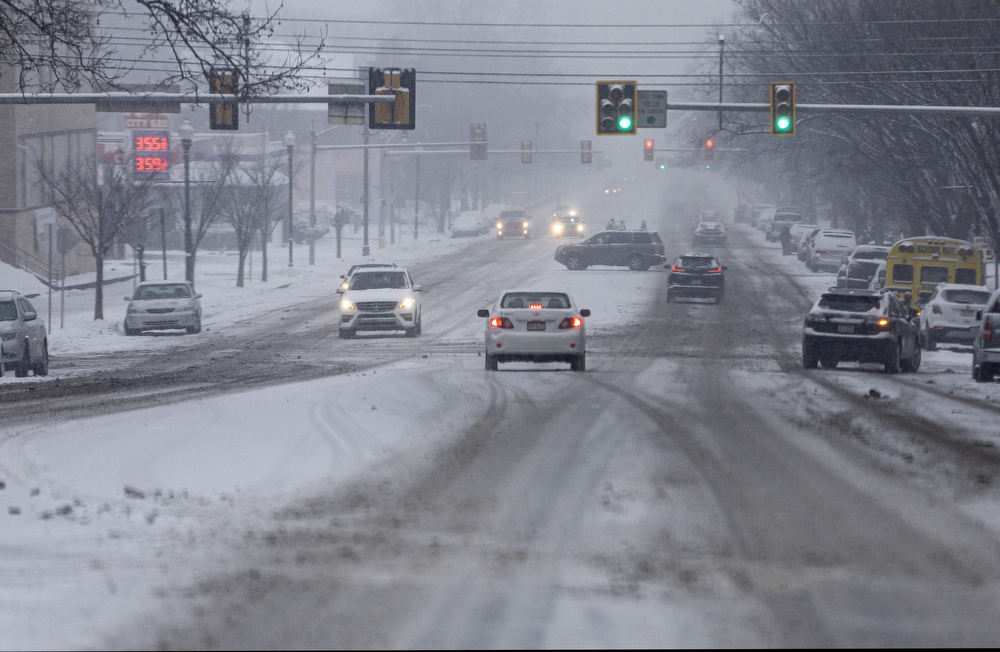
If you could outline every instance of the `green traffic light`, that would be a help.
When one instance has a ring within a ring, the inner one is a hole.
[[[621,130],[625,131],[631,128],[632,123],[631,119],[627,116],[622,116],[619,120],[619,126]]]
[[[788,117],[783,116],[778,118],[776,122],[776,126],[779,130],[783,131],[787,130],[790,126],[790,121]]]

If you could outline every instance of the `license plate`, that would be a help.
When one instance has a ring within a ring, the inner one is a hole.
[[[700,279],[692,279],[691,281],[691,285],[702,285],[702,280]]]
[[[974,314],[974,312],[970,310],[962,310],[960,314],[961,314],[962,317],[972,317]]]
[[[546,322],[542,321],[527,321],[527,331],[545,331],[546,326]]]
[[[853,334],[855,331],[855,326],[851,324],[838,324],[838,332],[840,333]]]

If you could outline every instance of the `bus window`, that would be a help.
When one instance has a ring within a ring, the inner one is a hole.
[[[935,285],[940,283],[944,283],[948,281],[948,267],[924,265],[920,271],[920,283],[924,285]]]
[[[966,284],[973,285],[977,284],[976,281],[977,274],[975,269],[965,268],[957,268],[955,274],[955,283],[960,284]]]
[[[913,265],[896,264],[893,268],[892,279],[892,283],[912,283],[913,279]]]

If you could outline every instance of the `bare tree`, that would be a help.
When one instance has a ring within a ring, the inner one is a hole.
[[[43,165],[36,166],[45,192],[56,212],[69,223],[90,249],[96,264],[96,282],[94,320],[103,320],[103,267],[104,261],[115,242],[124,238],[136,220],[144,219],[152,197],[151,180],[134,177],[130,167],[120,156],[118,161],[112,164],[68,166],[61,170],[50,171]]]
[[[34,86],[43,91],[79,89],[88,83],[107,89],[121,88],[121,82],[137,62],[157,56],[168,59],[173,72],[157,82],[203,84],[210,69],[224,68],[238,72],[240,79],[239,94],[241,100],[306,85],[299,76],[303,69],[319,61],[325,35],[319,33],[309,48],[304,48],[305,36],[297,35],[282,49],[287,53],[280,59],[265,45],[273,38],[281,7],[256,18],[250,13],[249,5],[233,8],[231,0],[9,0],[0,0],[0,62],[15,71],[20,91]],[[143,21],[144,44],[138,56],[103,28],[102,23]]]
[[[236,232],[238,253],[237,287],[244,287],[245,267],[246,257],[258,232],[265,234],[265,271],[262,280],[266,280],[266,236],[274,227],[276,206],[281,188],[279,169],[283,163],[281,157],[269,157],[262,146],[261,155],[253,161],[234,169],[222,193],[221,214]]]

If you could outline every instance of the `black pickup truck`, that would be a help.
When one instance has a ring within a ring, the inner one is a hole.
[[[531,216],[525,210],[505,210],[500,213],[497,223],[497,238],[502,239],[506,236],[522,236],[526,239],[530,239]]]

